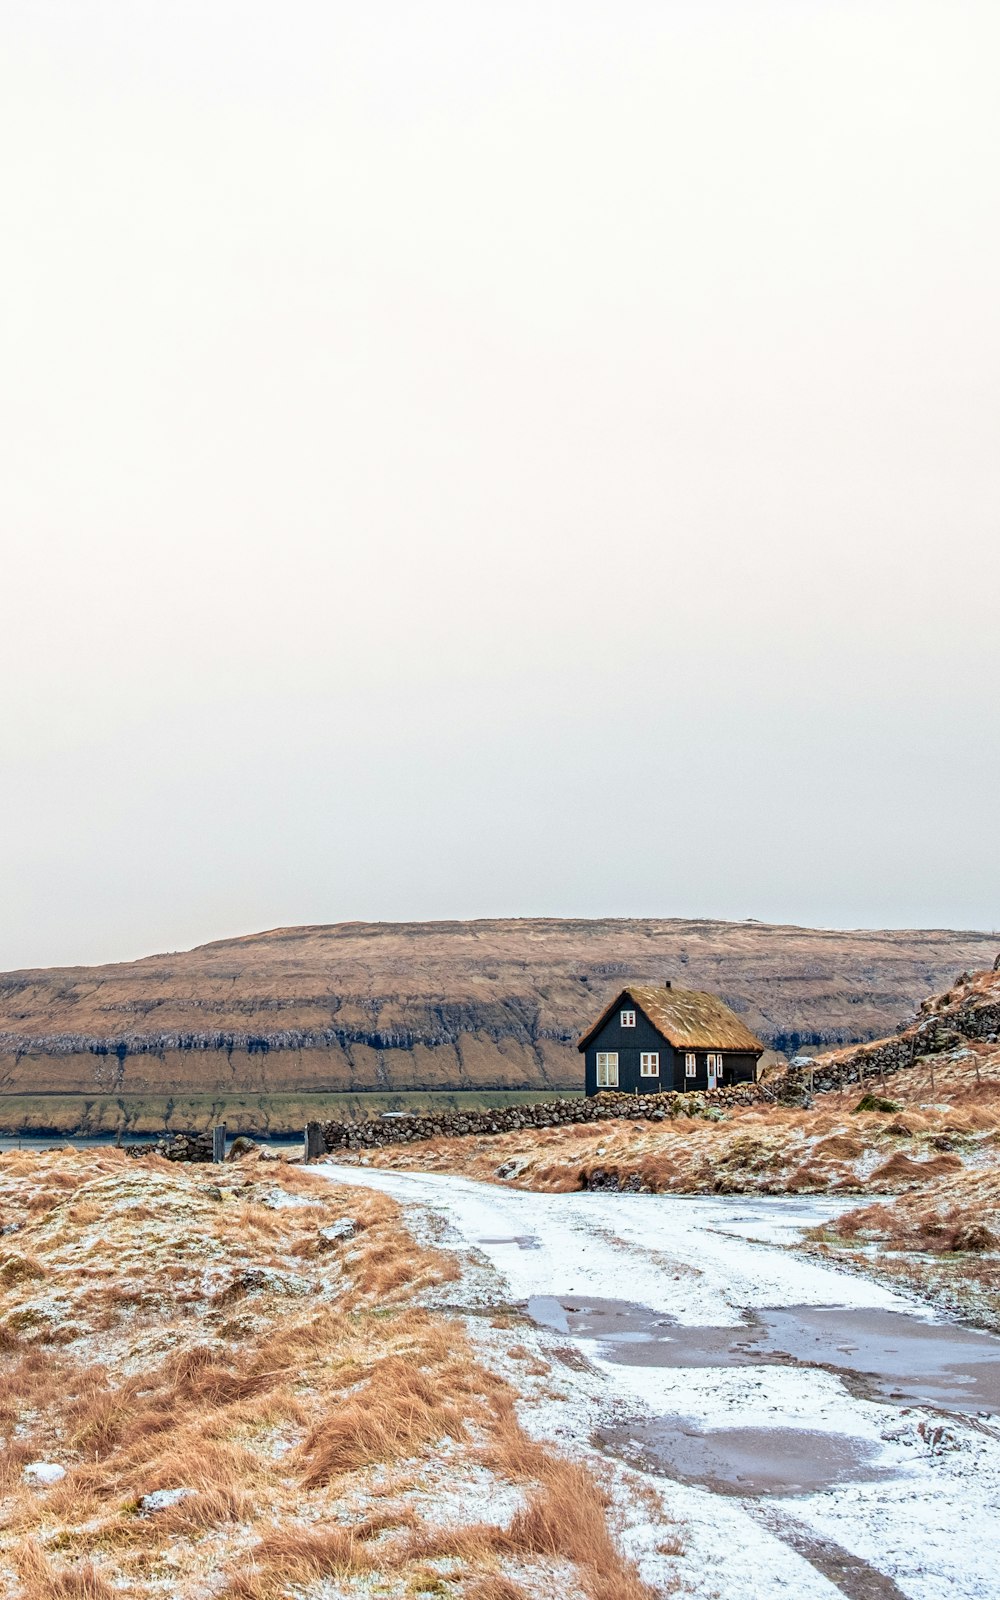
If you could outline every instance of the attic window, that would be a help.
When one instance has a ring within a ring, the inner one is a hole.
[[[624,1028],[634,1028],[636,1025],[636,1013],[634,1009],[627,1009],[621,1011],[621,1026]]]
[[[618,1059],[618,1052],[598,1052],[596,1060],[596,1076],[597,1088],[617,1087],[619,1082]]]
[[[687,1077],[692,1078],[696,1076],[697,1069],[696,1054],[692,1052],[686,1054],[685,1061],[685,1073]]]
[[[640,1074],[644,1077],[659,1076],[659,1052],[642,1052],[640,1060]]]

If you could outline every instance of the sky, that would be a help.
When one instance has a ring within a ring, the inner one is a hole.
[[[750,917],[815,925],[996,927],[1000,922],[1000,609],[1000,181],[999,10],[994,2],[851,0],[353,0],[6,0],[0,19],[0,666],[0,967],[119,960],[283,924],[511,915]]]

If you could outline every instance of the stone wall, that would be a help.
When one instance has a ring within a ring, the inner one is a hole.
[[[442,1110],[429,1113],[308,1124],[306,1145],[311,1153],[372,1149],[450,1136],[491,1136],[513,1131],[611,1120],[660,1121],[681,1117],[711,1117],[726,1110],[762,1104],[809,1104],[812,1095],[852,1085],[871,1086],[929,1056],[954,1050],[970,1039],[996,1043],[1000,1035],[1000,983],[964,974],[947,995],[925,1002],[917,1021],[894,1037],[821,1058],[807,1068],[790,1068],[763,1083],[743,1084],[702,1093],[657,1093],[641,1095],[605,1092],[591,1098],[546,1100],[479,1111]],[[158,1142],[154,1152],[171,1160],[211,1161],[211,1134],[180,1134]],[[132,1146],[128,1154],[146,1153],[150,1146]]]
[[[134,1158],[156,1155],[172,1161],[191,1162],[213,1162],[213,1133],[209,1131],[204,1133],[190,1132],[178,1132],[152,1143],[130,1144],[124,1146],[125,1154]]]
[[[367,1149],[457,1135],[494,1135],[527,1128],[543,1128],[624,1118],[639,1121],[661,1121],[677,1117],[705,1115],[714,1107],[724,1108],[774,1101],[775,1093],[765,1085],[745,1084],[706,1093],[628,1095],[605,1092],[591,1098],[538,1102],[475,1112],[449,1111],[365,1120],[361,1122],[330,1121],[321,1125],[322,1142],[327,1151]]]
[[[792,1098],[795,1084],[821,1093],[851,1085],[867,1085],[907,1069],[923,1059],[959,1049],[966,1041],[996,1043],[1000,1037],[1000,998],[995,999],[981,984],[964,973],[950,995],[924,1003],[917,1021],[894,1037],[817,1059],[814,1069],[788,1070],[783,1079],[787,1087],[782,1096]]]

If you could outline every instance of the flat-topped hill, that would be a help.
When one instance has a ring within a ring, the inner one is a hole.
[[[574,1040],[625,980],[683,985],[720,994],[764,1042],[786,1051],[804,1043],[836,1044],[882,1036],[910,1017],[922,995],[944,988],[961,969],[983,967],[996,953],[996,935],[949,930],[841,931],[702,920],[536,918],[400,924],[348,924],[280,929],[117,965],[20,971],[0,976],[0,1091],[11,1095],[215,1096],[382,1091],[515,1089],[544,1092],[580,1085],[580,1064]]]

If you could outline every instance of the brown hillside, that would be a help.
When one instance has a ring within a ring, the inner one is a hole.
[[[800,1042],[844,1043],[883,1035],[911,1015],[920,997],[943,987],[963,967],[982,966],[995,952],[995,935],[940,930],[839,932],[749,923],[672,920],[590,920],[524,919],[419,924],[356,924],[281,929],[124,964],[14,972],[0,977],[0,1089],[4,1094],[116,1095],[305,1091],[521,1088],[542,1090],[579,1085],[576,1038],[624,980],[677,983],[721,994],[752,1030],[772,1046],[794,1049]]]

